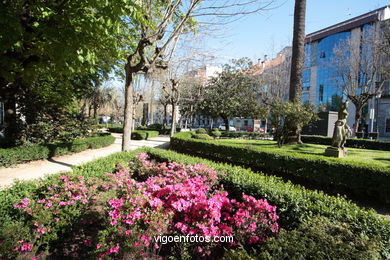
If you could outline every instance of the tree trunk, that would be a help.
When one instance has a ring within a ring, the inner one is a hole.
[[[353,132],[354,130],[354,134],[356,137],[356,133],[359,132],[359,128],[362,116],[362,108],[363,106],[359,104],[355,104],[354,102],[355,108],[356,106],[355,118],[355,122]]]
[[[12,93],[12,94],[8,96],[4,103],[4,123],[5,127],[4,132],[5,138],[8,142],[9,140],[10,145],[14,145],[16,140],[17,130],[17,125],[16,104],[16,99],[15,94]]]
[[[166,127],[167,125],[167,104],[164,104],[163,107],[164,107],[163,118],[163,126]]]
[[[294,102],[300,100],[300,96],[302,89],[302,75],[304,63],[304,51],[305,29],[305,20],[306,4],[306,0],[295,0],[294,15],[293,43],[292,48],[291,70],[290,79],[289,97],[289,101]]]
[[[152,80],[151,92],[150,107],[150,124],[151,124],[155,123],[152,121],[154,121],[153,108],[154,95],[155,85],[155,80]]]
[[[94,104],[93,107],[93,117],[96,121],[97,119],[97,112],[98,108],[96,104]]]
[[[230,129],[229,124],[229,118],[227,117],[223,117],[225,125],[225,130],[228,131],[230,130],[229,127]]]
[[[293,43],[292,48],[291,72],[290,75],[289,100],[291,102],[301,102],[302,82],[302,76],[304,64],[304,51],[305,29],[305,20],[306,4],[306,0],[295,0],[294,15]],[[279,145],[288,144],[292,144],[301,143],[300,136],[301,131],[294,121],[290,120],[286,117],[281,137],[279,141]]]
[[[175,123],[176,117],[176,105],[174,104],[172,104],[172,111],[171,126],[170,136],[171,138],[174,134],[176,129]]]
[[[130,150],[131,140],[131,128],[133,120],[132,121],[133,113],[133,88],[132,83],[133,73],[131,72],[129,64],[126,64],[126,69],[125,67],[126,73],[125,98],[124,119],[124,124],[122,142],[122,151],[128,151]]]
[[[144,103],[143,106],[143,112],[142,121],[141,125],[146,126],[148,123],[148,111],[149,113],[148,109],[149,107],[148,103]]]

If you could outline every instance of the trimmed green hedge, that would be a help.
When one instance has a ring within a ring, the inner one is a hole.
[[[221,181],[225,189],[229,192],[229,196],[240,198],[243,192],[258,198],[265,198],[272,205],[277,206],[277,211],[279,218],[278,222],[282,228],[289,230],[293,230],[302,226],[305,222],[313,220],[320,216],[326,217],[334,221],[346,223],[350,224],[355,230],[374,237],[378,236],[381,237],[382,251],[383,256],[390,256],[390,222],[381,218],[372,210],[364,210],[344,197],[338,196],[330,196],[318,191],[309,190],[299,185],[295,185],[290,182],[284,182],[281,178],[273,176],[269,176],[236,166],[220,163],[216,163],[206,159],[181,154],[171,151],[167,151],[159,149],[145,148],[148,154],[154,159],[161,161],[178,162],[188,164],[196,164],[200,163],[215,169],[217,172],[225,174]],[[319,249],[322,244],[318,244]]]
[[[49,144],[33,145],[25,147],[17,147],[2,149],[0,149],[0,166],[7,166],[20,163],[36,160],[43,159],[47,159],[56,156],[79,152],[88,149],[94,149],[107,146],[115,142],[115,137],[110,135],[105,134],[100,136],[81,139],[78,139],[68,143],[57,143]]]
[[[246,138],[244,139],[268,138],[272,137],[272,135],[268,133],[252,132],[236,132],[226,131],[222,131],[221,133],[221,137],[234,138]]]
[[[213,138],[206,133],[196,133],[192,135],[192,138],[204,140],[213,140]]]
[[[159,133],[158,131],[142,130],[134,130],[131,135],[131,139],[136,140],[147,140],[147,139],[152,137],[156,137],[160,134]]]
[[[151,137],[155,137],[159,135],[159,133],[158,131],[150,130],[133,130],[131,135],[131,139],[136,140],[146,140]],[[109,127],[108,130],[113,133],[123,133],[123,127]]]
[[[353,138],[348,138],[345,145],[346,147],[357,148],[366,149],[379,150],[390,151],[390,141],[380,141],[363,139]],[[331,137],[322,136],[314,135],[302,135],[301,139],[303,143],[308,143],[326,145],[331,145],[332,139]]]
[[[214,141],[197,140],[191,138],[191,133],[186,132],[177,134],[171,138],[170,147],[174,150],[219,161],[228,161],[235,164],[244,165],[256,169],[261,169],[270,173],[282,173],[305,179],[311,182],[326,186],[330,185],[352,193],[357,197],[362,198],[368,197],[389,205],[390,205],[390,171],[385,167],[376,167],[368,165],[339,160],[316,155],[293,153],[272,150],[268,151],[256,151],[247,146],[237,145],[218,144]]]
[[[108,127],[108,131],[112,133],[123,133],[123,127]]]

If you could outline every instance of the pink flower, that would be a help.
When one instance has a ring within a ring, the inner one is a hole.
[[[97,244],[97,249],[100,249],[101,248],[101,244]]]

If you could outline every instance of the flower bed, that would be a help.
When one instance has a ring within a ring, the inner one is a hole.
[[[222,255],[225,248],[237,248],[241,246],[255,246],[266,242],[268,238],[276,235],[279,229],[277,221],[276,207],[272,206],[265,200],[242,194],[240,200],[231,199],[219,183],[220,174],[203,165],[187,165],[176,163],[154,163],[148,160],[148,155],[141,153],[134,162],[130,162],[129,166],[118,166],[116,171],[97,178],[71,175],[64,175],[40,187],[12,206],[17,218],[8,225],[8,229],[17,227],[21,231],[8,237],[3,237],[7,230],[7,225],[1,229],[0,257],[9,258],[24,254],[32,257],[49,255],[54,256],[64,256],[65,252],[58,249],[72,239],[72,247],[79,257],[85,256],[99,258],[111,257],[129,258],[161,256],[186,255],[193,257],[217,257]],[[210,237],[227,235],[235,237],[232,243],[196,243],[175,245],[158,243],[153,238],[158,235],[177,235]]]
[[[37,144],[24,147],[17,147],[2,149],[0,149],[0,167],[5,166],[22,163],[35,160],[46,159],[57,156],[73,153],[80,152],[87,149],[95,149],[107,146],[115,142],[115,137],[106,134],[102,134],[99,136],[80,139],[77,139],[71,142],[61,143],[41,144]]]

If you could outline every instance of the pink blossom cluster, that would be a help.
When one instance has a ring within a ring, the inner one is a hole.
[[[155,256],[162,245],[154,242],[153,236],[164,235],[195,235],[207,237],[224,236],[234,236],[234,242],[228,245],[212,243],[190,245],[190,250],[192,254],[200,256],[210,255],[215,248],[262,243],[269,237],[275,235],[278,231],[276,207],[269,205],[266,200],[258,200],[251,196],[243,194],[242,199],[238,201],[229,198],[228,194],[218,182],[220,174],[204,165],[185,165],[174,162],[168,163],[156,163],[148,160],[148,154],[140,153],[134,162],[130,162],[127,167],[118,166],[115,173],[105,174],[109,178],[101,179],[92,179],[85,181],[83,176],[75,177],[61,176],[56,184],[52,184],[35,199],[31,198],[25,198],[13,206],[28,214],[31,221],[32,239],[25,238],[15,245],[14,251],[22,253],[31,251],[47,241],[53,230],[65,225],[68,220],[68,212],[81,211],[88,211],[103,194],[107,194],[104,203],[97,201],[98,205],[103,205],[102,211],[108,214],[102,218],[107,218],[109,225],[101,227],[95,220],[81,218],[82,224],[93,224],[103,229],[97,237],[88,238],[84,240],[84,244],[95,252],[97,258],[116,257],[138,258],[142,256],[146,257],[152,251]]]
[[[91,191],[97,190],[97,186],[93,185],[92,181],[85,182],[83,176],[76,177],[60,176],[58,182],[47,187],[45,191],[41,192],[44,194],[44,198],[33,199],[25,197],[19,204],[14,204],[13,206],[20,209],[29,215],[32,222],[31,228],[32,234],[32,238],[24,240],[30,240],[21,246],[19,246],[17,251],[23,252],[32,250],[34,244],[38,246],[45,241],[44,236],[50,236],[50,232],[57,227],[64,224],[60,222],[66,221],[68,210],[72,211],[76,209],[80,210],[80,208],[88,206],[91,196]]]
[[[128,182],[127,195],[118,199],[112,199],[109,203],[111,207],[109,214],[111,219],[110,223],[119,229],[130,230],[140,223],[157,227],[157,230],[149,230],[151,234],[143,232],[143,237],[138,239],[137,246],[149,247],[151,235],[156,233],[161,235],[162,230],[161,223],[153,223],[153,221],[161,221],[161,219],[153,219],[151,212],[162,212],[163,220],[167,225],[166,232],[177,234],[205,236],[210,237],[228,235],[233,235],[235,239],[234,245],[239,243],[252,244],[264,242],[268,237],[276,234],[278,230],[276,207],[269,205],[266,200],[257,200],[250,196],[243,194],[243,203],[228,198],[228,193],[221,188],[213,191],[212,186],[216,185],[218,178],[217,173],[203,165],[188,166],[176,163],[167,163],[156,164],[147,160],[147,155],[141,153],[138,158],[142,163],[142,167],[154,172],[146,181],[137,183]],[[205,254],[210,251],[206,246],[197,250]],[[123,177],[120,172],[119,179],[123,182]]]

